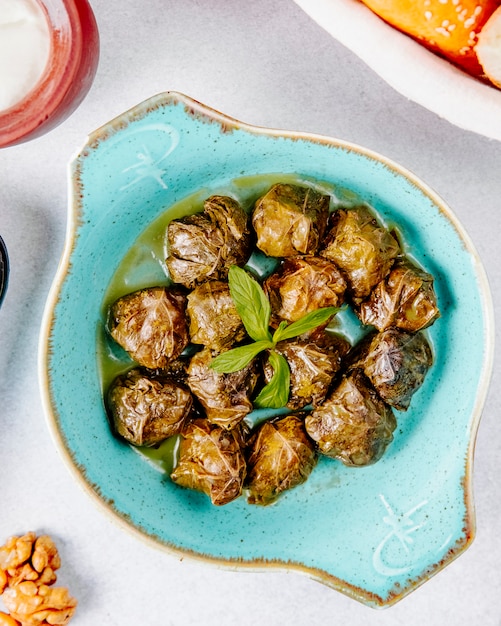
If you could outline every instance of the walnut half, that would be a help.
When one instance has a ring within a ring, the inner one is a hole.
[[[25,581],[5,590],[3,597],[5,606],[10,612],[10,616],[21,622],[21,626],[65,625],[73,615],[77,604],[75,599],[70,596],[68,590],[62,587],[50,587],[44,584],[38,585],[31,581]]]
[[[50,586],[56,581],[55,570],[60,567],[61,561],[55,543],[48,535],[37,536],[33,531],[19,537],[11,537],[0,549],[0,594],[3,594],[3,601],[10,614],[0,612],[0,626],[65,626],[76,611],[77,601],[71,596],[66,588]]]
[[[35,581],[39,584],[45,584],[49,585],[55,582],[57,578],[55,572],[62,564],[56,547],[50,536],[44,535],[37,538],[34,532],[30,532],[21,537],[11,537],[4,546],[0,547],[0,593],[8,586],[14,586],[24,580]]]

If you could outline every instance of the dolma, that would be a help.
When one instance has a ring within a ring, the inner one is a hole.
[[[361,206],[344,209],[338,209],[331,215],[329,229],[320,255],[334,262],[345,276],[351,295],[355,301],[368,297],[374,286],[378,283],[388,274],[395,259],[400,251],[399,243],[393,235],[382,225],[378,221],[366,206]]]
[[[247,335],[230,293],[228,283],[223,281],[210,280],[196,287],[187,297],[187,312],[189,320],[189,333],[192,342],[220,351],[243,339]]]
[[[317,328],[311,334],[297,338],[279,342],[274,349],[287,360],[290,371],[290,392],[287,407],[295,410],[303,408],[309,405],[317,406],[325,399],[334,378],[340,369],[343,358],[351,348],[349,342],[341,336],[328,333],[322,328]],[[265,382],[269,382],[273,374],[273,370],[266,360],[264,367]]]
[[[189,337],[185,311],[186,305],[186,296],[175,290],[163,287],[153,287],[140,290],[122,297],[115,301],[110,308],[108,323],[108,328],[111,335],[116,342],[121,345],[138,364],[151,369],[167,367],[169,363],[180,355],[189,342]]]
[[[205,201],[203,212],[171,221],[167,228],[167,241],[168,255],[166,263],[172,281],[181,284],[192,290],[196,285],[209,279],[226,279],[230,265],[244,265],[252,252],[253,238],[251,232],[249,216],[236,200],[230,197],[214,195]]]
[[[202,418],[198,418],[189,423],[182,435],[179,448],[179,459],[176,466],[171,474],[171,479],[180,486],[202,492],[208,495],[214,505],[223,505],[228,503],[241,495],[243,484],[246,474],[246,464],[243,449],[244,442],[243,435],[238,428],[232,430],[228,430],[212,424]]]
[[[382,331],[392,326],[411,332],[416,332],[430,326],[440,316],[433,284],[434,280],[432,275],[422,270],[404,258],[395,264],[386,278],[377,284],[368,299],[361,303],[357,313],[363,324],[374,326],[378,331]]]
[[[264,289],[269,299],[272,312],[273,325],[277,326],[282,319],[292,323],[313,310],[325,307],[338,307],[343,305],[346,288],[346,282],[335,264],[324,258],[311,255],[299,257],[288,257],[277,270],[264,281]]]
[[[265,422],[256,427],[256,431],[251,437],[248,450],[247,463],[248,477],[245,484],[248,489],[248,500],[249,504],[267,505],[275,501],[280,494],[305,482],[316,464],[317,458],[314,446],[306,434],[302,416],[296,414]]]
[[[354,369],[342,379],[325,401],[308,415],[305,420],[305,426],[308,434],[316,443],[320,452],[326,455],[337,459],[349,466],[363,466],[375,463],[381,458],[393,438],[393,432],[396,427],[396,419],[390,407],[378,396],[365,375],[360,369]]]
[[[233,373],[225,374],[219,373],[210,367],[212,360],[216,353],[208,348],[205,348],[191,356],[188,372],[187,384],[202,406],[209,421],[225,428],[232,428],[242,421],[246,415],[252,411],[253,407],[251,399],[259,377],[258,365],[256,360],[251,361],[246,367]]]
[[[191,392],[183,385],[175,382],[171,379],[153,376],[135,368],[128,372],[115,378],[107,393],[107,407],[115,433],[132,444],[138,446],[153,446],[172,436],[180,433],[189,418],[193,402]]]
[[[328,217],[330,200],[329,196],[321,193],[309,187],[281,183],[277,183],[263,196],[256,202],[252,218],[252,224],[257,236],[256,246],[269,257],[285,257],[310,254],[315,254],[323,237]]]
[[[431,347],[424,332],[411,333],[394,328],[390,328],[382,332],[369,335],[362,343],[355,365],[362,368],[381,398],[388,404],[399,410],[404,411],[408,409],[413,395],[422,385],[426,375],[433,363],[433,355]]]

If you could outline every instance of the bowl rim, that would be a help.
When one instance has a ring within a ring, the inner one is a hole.
[[[391,606],[419,586],[461,554],[473,541],[476,529],[472,488],[473,459],[478,427],[489,389],[494,359],[494,308],[487,275],[472,241],[459,220],[441,197],[409,170],[377,152],[350,142],[314,133],[274,129],[244,123],[179,92],[169,91],[159,93],[139,103],[93,131],[68,164],[68,183],[69,203],[67,215],[67,227],[63,250],[57,271],[48,295],[42,319],[38,350],[38,373],[43,409],[51,436],[64,462],[80,486],[118,525],[147,544],[183,558],[188,557],[205,564],[209,564],[232,570],[267,571],[271,568],[282,571],[297,571],[367,605],[376,607]],[[321,569],[290,561],[259,559],[244,561],[213,556],[172,545],[144,531],[129,521],[101,496],[98,486],[91,484],[82,472],[72,455],[58,426],[59,419],[51,401],[49,365],[51,347],[50,342],[55,312],[61,288],[71,267],[71,258],[75,248],[82,208],[79,192],[79,161],[93,148],[134,121],[142,118],[154,109],[180,103],[194,116],[219,124],[224,132],[237,129],[253,134],[294,139],[300,138],[317,143],[337,146],[377,160],[397,174],[403,176],[431,199],[450,222],[471,258],[481,295],[485,334],[483,366],[470,419],[469,442],[464,464],[463,495],[465,503],[465,524],[467,528],[465,540],[451,550],[443,560],[408,586],[392,594],[387,598],[380,598]]]

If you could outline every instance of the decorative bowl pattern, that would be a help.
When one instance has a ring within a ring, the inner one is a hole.
[[[95,131],[70,165],[71,191],[67,239],[61,263],[47,302],[40,342],[40,382],[48,423],[59,451],[77,479],[101,507],[127,528],[161,548],[224,566],[257,570],[272,568],[300,571],[370,606],[393,604],[465,550],[473,539],[475,531],[471,478],[475,434],[489,383],[493,350],[493,319],[490,293],[482,265],[466,233],[445,203],[411,173],[380,155],[339,140],[293,132],[261,129],[235,121],[181,94],[163,93],[146,101]],[[349,468],[324,457],[307,482],[268,507],[250,506],[243,497],[218,509],[204,495],[179,488],[140,455],[111,435],[104,409],[96,348],[105,293],[117,267],[138,236],[170,206],[201,190],[208,194],[230,187],[244,177],[298,174],[349,189],[372,205],[385,220],[397,223],[416,260],[433,273],[442,316],[429,331],[436,355],[435,364],[406,414],[399,414],[395,440],[381,461],[367,468]]]

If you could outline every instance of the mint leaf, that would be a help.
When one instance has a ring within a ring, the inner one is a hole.
[[[277,409],[285,406],[288,400],[290,387],[290,371],[289,366],[286,360],[283,356],[272,350],[269,355],[269,361],[274,371],[274,373],[269,383],[263,387],[261,391],[254,401],[255,406],[259,408],[270,408]]]
[[[244,270],[237,266],[231,266],[229,270],[228,279],[230,293],[238,313],[241,318],[245,328],[250,337],[256,341],[271,340],[271,335],[269,331],[269,325],[271,313],[271,309],[269,301],[259,283],[254,279]]]
[[[223,353],[211,360],[210,367],[219,373],[232,373],[242,369],[251,362],[253,358],[263,350],[273,347],[273,343],[269,341],[258,341],[251,344],[234,348]]]
[[[274,343],[287,339],[293,338],[321,325],[328,321],[332,316],[338,312],[341,308],[333,307],[326,307],[309,312],[298,320],[285,327],[280,325],[275,332],[272,339]]]

